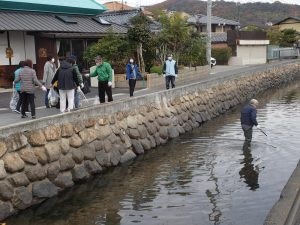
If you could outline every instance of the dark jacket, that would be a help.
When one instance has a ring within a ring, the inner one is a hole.
[[[135,64],[128,63],[126,66],[126,80],[132,79],[136,79],[137,77],[142,78],[142,76],[139,71],[138,66]]]
[[[241,112],[241,116],[240,121],[241,119],[241,124],[244,125],[253,126],[253,125],[257,126],[258,124],[256,119],[257,115],[257,111],[255,107],[249,104],[245,106],[244,107]]]
[[[60,67],[55,74],[55,75],[51,83],[52,83],[52,86],[57,80],[58,82],[58,89],[63,90],[71,90],[75,88],[76,86],[80,86],[79,85],[77,74],[72,65],[72,64],[69,63],[65,61],[63,61]]]

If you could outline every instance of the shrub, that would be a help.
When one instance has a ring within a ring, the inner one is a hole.
[[[217,64],[223,65],[227,65],[230,58],[232,54],[232,52],[231,48],[227,47],[225,48],[213,48],[212,51],[212,57],[216,58]]]
[[[163,66],[161,65],[155,66],[157,65],[153,66],[150,68],[150,73],[156,73],[160,75],[162,74],[162,72]]]

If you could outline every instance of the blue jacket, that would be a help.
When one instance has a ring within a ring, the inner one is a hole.
[[[126,66],[126,80],[132,79],[136,79],[138,77],[142,78],[142,76],[139,71],[138,66],[135,64],[128,63]]]
[[[245,106],[244,107],[241,112],[241,119],[240,117],[241,123],[242,125],[257,126],[258,124],[256,119],[257,113],[257,111],[255,107],[249,104]]]

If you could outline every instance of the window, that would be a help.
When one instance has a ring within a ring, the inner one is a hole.
[[[56,15],[55,17],[61,21],[67,24],[77,24],[77,21],[76,21],[71,18],[67,16],[61,15]]]

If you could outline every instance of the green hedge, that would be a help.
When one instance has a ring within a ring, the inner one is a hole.
[[[162,72],[163,66],[161,65],[157,65],[159,66],[152,66],[150,69],[150,73],[156,73],[160,75],[162,74]]]
[[[231,48],[227,47],[225,48],[213,48],[212,51],[212,57],[216,59],[217,63],[217,64],[222,65],[228,65],[228,62],[232,54],[232,52]]]

